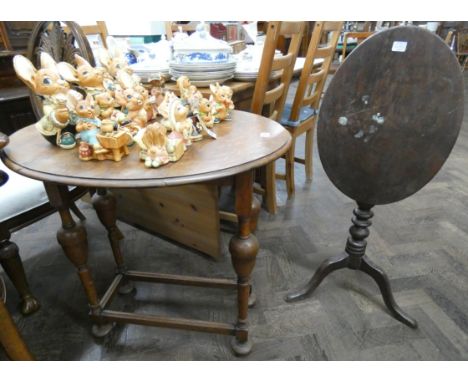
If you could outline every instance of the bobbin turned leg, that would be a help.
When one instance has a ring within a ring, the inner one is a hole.
[[[120,246],[120,242],[124,237],[120,230],[116,224],[117,219],[116,210],[116,199],[114,195],[103,188],[99,188],[92,198],[93,206],[95,209],[99,219],[108,232],[108,236],[114,258],[117,268],[117,273],[124,274],[127,269],[124,260]],[[129,280],[124,278],[119,288],[119,293],[124,294],[128,294],[134,290],[134,284]]]
[[[251,217],[253,186],[253,171],[248,171],[244,173],[236,175],[235,183],[236,195],[235,207],[238,218],[238,233],[231,238],[229,248],[231,255],[233,266],[238,278],[238,284],[237,288],[238,296],[238,316],[236,324],[236,332],[232,342],[232,348],[236,355],[245,355],[249,354],[252,348],[252,344],[248,336],[248,325],[247,320],[250,291],[251,293],[250,276],[254,266],[256,257],[259,247],[257,239],[251,232],[251,228],[250,221]]]
[[[76,267],[82,284],[85,291],[92,314],[96,322],[93,326],[92,331],[95,336],[104,336],[108,334],[114,325],[112,324],[100,322],[96,316],[99,316],[101,309],[91,273],[87,263],[88,257],[88,252],[87,233],[85,228],[80,222],[76,223],[73,219],[69,209],[69,200],[67,186],[47,182],[44,183],[51,205],[58,210],[62,222],[62,226],[57,233],[57,239],[71,263]]]
[[[19,253],[17,245],[9,240],[10,239],[10,235],[9,231],[0,229],[0,263],[20,295],[21,300],[21,310],[22,314],[27,315],[34,313],[40,308],[40,304],[32,294],[29,287],[21,259]]]

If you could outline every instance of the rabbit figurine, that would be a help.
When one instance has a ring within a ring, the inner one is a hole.
[[[76,70],[73,66],[66,62],[61,62],[57,64],[61,76],[69,82],[78,84],[87,94],[95,95],[107,91],[105,90],[113,91],[114,87],[113,81],[105,77],[106,70],[102,67],[98,68],[93,67],[87,60],[75,53],[75,61],[77,66]]]
[[[134,89],[131,88],[123,90],[118,90],[114,93],[117,101],[122,108],[123,113],[127,115],[127,119],[140,127],[146,126],[148,119],[148,115],[144,107],[144,101],[142,95]]]
[[[172,101],[169,107],[169,121],[173,131],[182,135],[184,142],[185,146],[189,146],[192,144],[193,130],[193,123],[192,119],[188,117],[190,110],[188,106],[184,105],[179,98],[175,97]]]
[[[100,119],[109,119],[113,116],[115,109],[114,110],[115,100],[110,91],[106,91],[96,95],[94,98],[96,105],[97,110],[97,114]]]
[[[180,76],[176,82],[179,89],[180,97],[183,103],[189,105],[192,110],[197,108],[199,102],[203,97],[200,91],[197,90],[196,86],[192,85],[188,77],[186,76]]]
[[[197,113],[199,121],[206,127],[208,128],[212,128],[213,127],[215,118],[212,113],[212,102],[205,98],[202,98],[199,104],[198,110]]]
[[[80,136],[82,142],[85,142],[92,147],[94,153],[98,153],[108,151],[103,149],[97,138],[97,134],[100,132],[101,122],[97,117],[94,100],[92,96],[89,93],[84,100],[80,100],[73,96],[73,94],[69,94],[69,103],[74,106],[75,110],[73,117],[76,123],[76,129]]]
[[[215,123],[218,123],[224,120],[229,118],[230,111],[234,109],[234,105],[231,99],[233,94],[232,89],[227,86],[220,86],[219,83],[209,85],[211,93],[210,100],[213,104],[213,114],[215,118]]]
[[[166,129],[160,124],[156,122],[147,126],[138,142],[139,145],[142,150],[139,157],[145,161],[145,166],[149,168],[152,167],[156,168],[169,162],[170,160],[167,148],[167,144]]]
[[[68,149],[72,148],[76,145],[73,127],[69,126],[70,120],[69,111],[67,107],[67,95],[70,89],[69,84],[61,78],[56,62],[49,54],[42,52],[40,56],[41,65],[41,69],[37,70],[31,62],[25,57],[21,55],[14,56],[13,61],[14,70],[19,78],[36,94],[43,98],[43,116],[35,125],[38,131],[49,141],[63,148]]]

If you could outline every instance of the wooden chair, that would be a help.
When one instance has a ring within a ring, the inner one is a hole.
[[[452,43],[452,41],[454,37],[454,30],[449,30],[447,33],[447,34],[444,40],[446,44],[450,47]]]
[[[285,106],[280,122],[292,134],[292,142],[291,147],[285,157],[286,161],[286,174],[276,174],[276,178],[286,180],[288,196],[289,199],[294,193],[295,188],[294,179],[294,164],[297,162],[305,165],[306,180],[312,180],[313,136],[317,117],[317,113],[322,93],[333,58],[343,22],[326,22],[320,21],[315,23],[306,58],[301,74],[293,103]],[[305,158],[296,158],[295,153],[296,137],[306,133],[305,146]],[[319,66],[313,62],[320,58],[324,60]]]
[[[463,71],[465,70],[468,65],[468,29],[463,29],[457,32],[457,49],[456,54],[459,60],[462,70]]]
[[[55,208],[50,205],[42,182],[36,181],[20,175],[10,170],[0,160],[0,174],[2,178],[8,181],[2,188],[0,215],[0,263],[18,291],[21,298],[21,310],[23,314],[31,314],[39,309],[39,305],[29,288],[19,254],[18,246],[10,240],[12,233],[33,223],[55,212]],[[74,53],[79,53],[88,60],[91,56],[91,51],[84,35],[76,24],[72,22],[66,23],[74,39],[64,34],[60,22],[38,22],[32,34],[28,49],[28,57],[38,67],[38,56],[41,51],[45,51],[53,56],[56,61],[68,60],[72,62]],[[38,120],[42,117],[42,99],[31,93],[31,102]],[[76,187],[69,191],[71,200],[75,201],[86,193],[87,189],[80,187]],[[1,149],[8,143],[8,137],[0,132]],[[74,203],[70,207],[81,220],[85,219]],[[38,139],[44,139],[38,134]],[[78,46],[75,46],[75,40]]]
[[[363,41],[374,33],[375,32],[369,31],[365,32],[348,32],[344,33],[343,38],[342,59],[343,60],[344,60],[348,52],[347,51],[348,40],[352,38],[358,39],[357,40],[357,45],[358,45]]]
[[[276,21],[268,23],[265,41],[258,76],[253,95],[251,107],[251,112],[265,116],[278,122],[282,114],[293,72],[295,61],[300,47],[305,26],[305,22],[285,22]],[[272,214],[276,213],[277,208],[276,199],[275,168],[274,162],[267,165],[261,172],[259,178],[261,188],[256,188],[257,192],[263,195],[267,210]],[[275,57],[275,51],[280,37],[285,37],[290,38],[290,42],[288,52],[284,56]]]
[[[106,24],[104,21],[96,21],[96,25],[79,25],[79,26],[81,33],[87,36],[90,35],[99,35],[100,38],[104,48],[107,48],[107,44],[106,40],[108,35],[108,32]],[[67,33],[71,33],[71,28],[66,24],[62,26],[63,30]]]
[[[20,335],[5,305],[6,299],[6,288],[2,277],[0,275],[0,343],[5,350],[10,359],[15,360],[33,360],[32,356]],[[0,133],[0,151],[8,142],[8,138],[4,135]],[[0,188],[8,179],[7,175],[0,171]],[[0,260],[4,255],[4,248],[0,248]],[[22,265],[20,259],[18,263],[15,264],[22,270]]]
[[[0,42],[2,45],[4,50],[8,50],[8,51],[12,50],[12,46],[11,46],[9,38],[7,29],[5,25],[5,22],[1,21],[0,24]]]

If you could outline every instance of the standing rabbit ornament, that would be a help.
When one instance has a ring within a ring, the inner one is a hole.
[[[64,149],[70,149],[76,146],[76,142],[74,136],[74,127],[70,125],[70,114],[67,105],[67,95],[70,90],[70,86],[67,81],[63,80],[60,75],[57,64],[49,54],[42,52],[40,56],[41,68],[37,70],[29,59],[21,55],[16,55],[13,60],[14,69],[18,77],[36,94],[42,98],[43,102],[42,108],[43,116],[35,125],[36,129],[50,142]]]

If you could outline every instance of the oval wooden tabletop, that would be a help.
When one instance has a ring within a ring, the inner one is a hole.
[[[250,113],[234,110],[232,114],[232,120],[223,122],[213,128],[219,139],[205,138],[201,141],[192,144],[179,161],[156,168],[146,168],[143,161],[138,160],[139,149],[136,145],[130,148],[130,154],[119,162],[107,161],[81,161],[78,157],[78,149],[66,150],[53,146],[41,136],[34,126],[28,126],[11,135],[9,145],[3,149],[2,159],[9,168],[25,176],[43,181],[92,187],[127,188],[168,186],[199,182],[221,178],[259,167],[276,159],[285,153],[290,146],[291,136],[280,124],[264,117]]]
[[[324,97],[319,114],[317,133],[319,154],[326,173],[335,186],[352,199],[369,204],[385,204],[400,200],[416,192],[432,179],[442,166],[454,145],[460,129],[464,111],[463,90],[463,78],[457,59],[446,44],[436,35],[418,27],[397,27],[374,35],[357,47],[345,60],[334,76]]]

